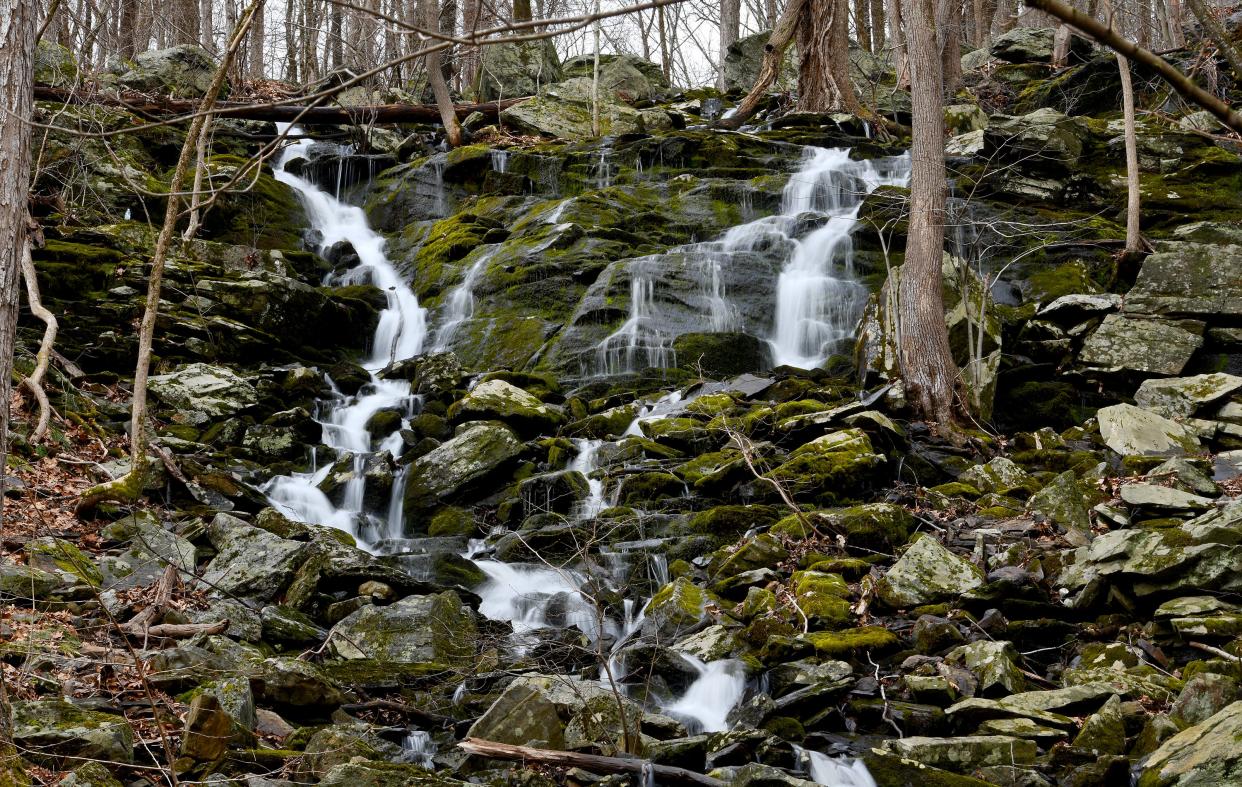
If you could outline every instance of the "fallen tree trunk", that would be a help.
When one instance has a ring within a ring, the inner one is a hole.
[[[622,758],[536,748],[502,743],[473,738],[468,738],[458,743],[459,747],[468,753],[495,759],[512,760],[542,764],[584,768],[589,771],[611,773],[652,774],[658,783],[675,783],[697,785],[704,787],[724,787],[725,782],[699,773],[678,767],[654,764],[647,760]]]
[[[278,122],[296,122],[305,125],[420,122],[441,123],[441,116],[435,104],[392,104],[354,107],[281,105],[273,106],[267,103],[217,102],[212,109],[214,115],[244,119]],[[157,97],[135,92],[108,93],[100,92],[93,93],[36,85],[35,100],[85,105],[100,105],[123,108],[139,114],[154,116],[171,116],[195,113],[199,107],[199,101]],[[475,104],[460,104],[453,106],[457,117],[463,119],[475,111],[495,120],[501,110],[525,101],[527,97]]]

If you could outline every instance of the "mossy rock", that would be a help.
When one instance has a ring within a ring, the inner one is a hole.
[[[809,570],[795,571],[791,578],[795,598],[799,608],[813,626],[834,628],[852,619],[851,605],[848,600],[850,593],[849,587],[840,575]]]
[[[203,212],[201,232],[203,238],[231,244],[266,249],[300,249],[302,244],[302,227],[308,226],[305,211],[292,190],[276,180],[265,167],[256,173],[241,156],[211,156],[204,184],[221,185],[242,171],[246,172],[235,187],[220,193],[210,210]]]
[[[56,768],[65,758],[82,758],[121,763],[133,763],[134,733],[128,721],[122,716],[83,709],[65,700],[13,701],[11,708],[11,733],[13,742],[30,760]]]
[[[714,619],[708,608],[722,609],[726,604],[723,600],[685,578],[677,578],[657,591],[645,608],[644,630],[657,635],[662,640],[670,641],[700,628]]]
[[[869,437],[860,429],[848,429],[822,436],[795,449],[789,460],[773,469],[769,475],[788,489],[795,497],[810,496],[817,501],[829,503],[842,502],[866,490],[879,480],[879,472],[885,463],[885,458],[874,451]]]
[[[428,535],[435,537],[442,536],[466,536],[473,535],[477,529],[475,523],[473,514],[468,509],[450,506],[446,506],[439,509],[431,516],[428,528]]]
[[[728,505],[716,507],[694,514],[684,528],[690,533],[710,535],[725,538],[736,538],[752,529],[768,527],[778,520],[779,510],[773,507],[764,505]]]
[[[626,475],[620,484],[619,498],[622,505],[631,506],[647,503],[653,503],[670,498],[678,498],[684,494],[686,488],[683,481],[670,473],[654,471]]]
[[[685,369],[710,378],[730,378],[744,373],[761,371],[769,365],[767,344],[752,335],[741,333],[686,333],[678,336],[673,343],[673,349],[679,364]]]
[[[813,632],[800,636],[801,640],[812,646],[817,655],[828,658],[840,658],[857,657],[869,651],[879,653],[893,649],[900,641],[896,634],[880,626],[866,626],[857,628],[830,632]]]
[[[75,576],[92,587],[99,587],[102,581],[102,574],[91,557],[72,542],[62,539],[49,536],[42,536],[27,543],[25,548],[30,565],[37,569],[50,570],[59,570]]]

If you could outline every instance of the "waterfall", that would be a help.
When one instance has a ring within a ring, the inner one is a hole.
[[[794,751],[804,771],[809,773],[812,781],[826,787],[877,787],[876,782],[862,760],[850,758],[834,758],[817,751],[809,750],[794,744]]]
[[[485,270],[495,251],[490,250],[480,254],[467,270],[460,285],[449,293],[441,327],[437,330],[433,350],[437,352],[448,350],[451,342],[461,325],[474,315],[475,302],[473,290],[479,278]]]
[[[401,761],[429,769],[434,768],[433,758],[438,748],[428,732],[420,730],[410,730],[403,740],[401,746],[403,751]]]
[[[644,271],[640,261],[631,264],[631,283],[630,316],[623,325],[597,345],[595,352],[596,370],[603,375],[615,375],[634,372],[647,367],[664,368],[675,364],[675,354],[672,348],[673,337],[660,331],[661,322],[654,295],[655,283],[651,275]]]
[[[740,661],[727,659],[706,663],[696,657],[681,654],[700,673],[680,698],[663,708],[666,713],[683,721],[691,734],[703,732],[717,732],[729,730],[728,715],[741,698],[745,688],[744,668]]]
[[[492,150],[490,154],[490,160],[493,171],[504,175],[507,171],[509,158],[509,150],[498,148]]]
[[[595,440],[575,439],[578,452],[568,469],[581,473],[588,481],[588,497],[579,503],[574,513],[575,517],[582,521],[593,519],[606,505],[604,480],[592,477],[592,473],[598,469],[597,456],[603,440]]]
[[[774,329],[771,341],[775,363],[813,369],[823,364],[830,354],[851,338],[867,291],[854,280],[851,233],[857,223],[857,213],[866,195],[881,185],[905,185],[909,175],[909,157],[877,161],[851,161],[848,150],[811,148],[805,156],[802,168],[790,179],[783,192],[782,216],[794,219],[808,212],[825,220],[821,226],[796,242],[778,281]]]
[[[320,488],[334,468],[332,462],[319,469],[272,478],[264,488],[272,504],[286,515],[299,521],[331,526],[352,533],[363,548],[383,539],[402,536],[401,484],[395,482],[386,510],[379,512],[366,511],[366,470],[369,459],[397,460],[405,444],[397,431],[376,445],[367,425],[380,411],[395,411],[401,416],[403,428],[420,406],[407,381],[381,379],[377,373],[394,361],[413,357],[422,351],[426,333],[426,315],[417,298],[387,258],[384,238],[371,229],[361,208],[346,204],[311,182],[285,170],[289,162],[305,156],[313,141],[305,139],[285,147],[274,167],[275,178],[293,189],[305,208],[312,228],[321,235],[320,250],[345,240],[358,255],[359,264],[349,275],[353,278],[364,272],[369,280],[386,294],[387,305],[380,315],[369,356],[362,363],[372,377],[355,395],[344,395],[333,385],[331,398],[320,402],[317,417],[323,429],[322,443],[335,450],[337,458],[350,457],[351,469],[336,504]]]

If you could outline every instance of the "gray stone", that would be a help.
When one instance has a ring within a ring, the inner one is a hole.
[[[599,82],[601,93],[628,102],[657,99],[668,93],[672,87],[660,66],[635,55],[623,54],[601,54],[599,60]],[[583,54],[569,59],[562,65],[565,78],[593,78],[595,56]]]
[[[996,457],[985,464],[976,465],[960,475],[958,480],[974,487],[980,491],[1023,497],[1030,494],[1035,484],[1030,475],[1011,460],[1005,457]]]
[[[200,425],[217,418],[233,415],[258,403],[258,395],[254,386],[228,368],[193,362],[171,373],[149,377],[150,391],[163,403],[177,410],[175,421],[191,425]]]
[[[545,95],[503,109],[500,116],[502,123],[522,132],[564,139],[589,139],[594,137],[592,126],[592,112],[589,99],[590,91],[589,80],[578,78],[548,88]],[[600,121],[601,135],[615,136],[643,132],[645,128],[641,112],[619,102],[601,100]]]
[[[567,750],[593,744],[608,752],[615,751],[624,734],[621,713],[625,713],[631,730],[642,717],[642,710],[627,698],[617,698],[608,688],[597,681],[564,676],[527,675],[515,679],[485,713],[469,728],[468,736],[518,745],[530,743],[550,748]]]
[[[515,459],[522,452],[522,444],[509,428],[491,421],[467,424],[452,438],[416,460],[409,468],[405,493],[407,511],[422,510],[487,477]]]
[[[984,584],[982,572],[974,565],[944,548],[935,538],[926,534],[921,534],[915,538],[902,556],[877,583],[877,596],[892,608],[907,608],[955,597]]]
[[[724,59],[724,86],[727,91],[748,91],[754,84],[761,68],[766,46],[771,37],[771,31],[767,30],[741,38],[729,46]],[[780,91],[796,88],[798,73],[796,57],[792,49],[786,51],[776,82],[771,89]]]
[[[955,648],[946,655],[946,660],[950,663],[959,665],[970,671],[977,679],[979,692],[993,695],[1020,692],[1025,688],[1025,679],[1016,662],[1017,656],[1010,642],[987,640],[981,640]]]
[[[1066,532],[1071,543],[1082,545],[1090,539],[1090,505],[1087,489],[1072,470],[1060,474],[1047,484],[1028,501],[1027,510],[1042,521],[1051,522]]]
[[[1188,317],[1220,322],[1242,318],[1242,245],[1223,245],[1183,242],[1158,244],[1157,251],[1145,260],[1135,284],[1126,296],[1124,312],[1153,314],[1171,317]]]
[[[500,379],[491,379],[478,384],[466,396],[451,407],[448,414],[451,421],[458,422],[482,420],[499,420],[517,430],[538,433],[551,430],[565,421],[563,414],[526,391]]]
[[[1088,134],[1088,129],[1082,121],[1048,108],[1043,108],[1022,116],[992,115],[985,136],[984,156],[996,154],[1007,160],[1027,160],[1033,156],[1038,158],[1042,167],[1056,171],[1069,171],[1081,156]]]
[[[1050,28],[1017,27],[997,37],[989,48],[991,56],[1010,63],[1020,64],[1027,63],[1050,63],[1053,57],[1054,45],[1054,30]],[[1071,53],[1081,56],[1089,54],[1091,50],[1091,43],[1079,36],[1071,36]]]
[[[475,87],[476,101],[487,101],[536,95],[544,87],[562,79],[563,73],[555,47],[549,39],[536,41],[508,43],[483,47],[478,80]]]
[[[251,598],[262,601],[271,600],[287,586],[310,548],[308,543],[283,539],[226,514],[218,514],[211,524],[209,534],[218,552],[203,573],[202,582],[211,594]]]
[[[1176,487],[1184,491],[1210,497],[1218,496],[1221,490],[1204,471],[1182,458],[1173,457],[1160,464],[1147,473],[1146,478],[1156,481],[1171,480]]]
[[[1054,320],[1060,323],[1080,321],[1083,317],[1114,312],[1121,308],[1123,301],[1122,296],[1112,293],[1090,294],[1075,293],[1059,297],[1039,309],[1037,317]]]
[[[202,97],[210,86],[218,65],[207,51],[197,45],[180,45],[171,48],[144,52],[135,56],[132,69],[121,75],[119,82],[130,89],[148,93],[162,93],[177,97]]]
[[[1203,497],[1172,488],[1150,484],[1134,483],[1123,485],[1120,491],[1120,498],[1129,505],[1140,508],[1167,511],[1203,511],[1212,507],[1213,501],[1209,498]]]
[[[1201,408],[1221,400],[1242,389],[1242,377],[1223,373],[1212,373],[1180,378],[1143,381],[1135,395],[1136,405],[1171,419],[1180,420],[1192,416]]]
[[[1168,739],[1140,764],[1138,787],[1209,787],[1242,783],[1242,702],[1235,702],[1201,723],[1193,726]]]
[[[54,766],[63,758],[69,757],[128,763],[133,761],[133,732],[127,720],[122,716],[83,709],[66,700],[14,701],[11,706],[12,741],[22,752],[24,756],[34,762]]]
[[[976,768],[989,765],[1030,764],[1034,762],[1037,751],[1036,742],[1013,737],[989,735],[985,736],[962,736],[951,738],[938,738],[919,736],[912,736],[897,740],[883,741],[882,749],[922,764],[962,773],[968,773]]]
[[[477,631],[474,613],[463,604],[455,592],[448,591],[442,594],[423,596],[410,596],[389,606],[366,605],[340,621],[329,634],[328,643],[338,657],[352,660],[370,659],[399,663],[417,663],[438,662],[449,664],[473,658],[476,647]]]
[[[1175,375],[1181,373],[1203,342],[1202,336],[1170,322],[1111,313],[1085,341],[1079,355],[1079,360],[1085,365],[1104,372],[1120,372],[1125,371],[1165,375]]]
[[[1238,683],[1233,677],[1213,673],[1199,673],[1189,680],[1169,711],[1170,718],[1182,729],[1205,721],[1222,710],[1238,698]]]
[[[1096,415],[1105,444],[1119,455],[1166,456],[1183,456],[1201,450],[1197,436],[1187,427],[1148,411],[1128,404],[1120,404],[1100,409]]]
[[[1081,729],[1073,742],[1074,747],[1094,752],[1101,755],[1119,755],[1125,753],[1127,741],[1120,697],[1113,695],[1098,712],[1090,716],[1084,721]]]

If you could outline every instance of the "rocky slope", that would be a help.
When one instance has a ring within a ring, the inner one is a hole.
[[[1145,231],[1154,249],[1139,262],[1116,256],[1124,183],[1113,57],[1083,51],[1081,64],[1049,74],[1050,36],[1022,30],[973,58],[961,102],[948,109],[954,187],[945,284],[955,349],[984,417],[966,447],[941,443],[907,414],[888,377],[893,357],[884,282],[899,274],[903,241],[902,139],[879,139],[856,118],[785,114],[736,134],[701,127],[735,95],[678,94],[639,62],[608,62],[611,136],[601,141],[538,139],[579,134],[580,64],[568,63],[542,98],[501,115],[509,136],[475,122],[476,144],[444,153],[424,128],[374,134],[369,148],[310,147],[298,173],[362,206],[427,314],[425,352],[375,370],[360,366],[393,294],[354,270],[361,250],[305,233],[313,218],[267,168],[248,192],[225,194],[168,270],[152,390],[166,473],[150,479],[151,506],[104,510],[71,534],[35,521],[4,542],[5,672],[14,676],[13,736],[37,778],[72,770],[71,784],[159,783],[151,765],[172,760],[184,779],[250,784],[620,783],[588,768],[519,768],[457,749],[462,738],[647,759],[741,785],[866,784],[857,757],[878,785],[1229,784],[1242,778],[1238,543],[1242,543],[1242,206],[1237,144],[1203,132],[1199,115],[1152,116],[1140,126]],[[48,240],[36,256],[46,299],[62,320],[59,412],[78,424],[45,447],[22,446],[28,504],[38,495],[42,454],[70,456],[87,429],[113,444],[127,417],[115,391],[130,371],[157,198],[135,195],[132,180],[165,178],[178,140],[153,129],[107,151],[53,136],[39,184]],[[832,239],[834,319],[847,327],[810,371],[777,364],[789,260]],[[274,509],[264,492],[272,478],[318,470],[316,506],[346,511],[356,491],[364,514],[332,529]],[[359,428],[369,450],[336,452],[321,445],[331,409],[391,384],[409,385],[409,401],[373,412]],[[221,121],[211,175],[226,178],[270,127]],[[858,56],[854,67],[904,113],[882,65]],[[90,109],[77,120],[115,129],[136,119]],[[852,151],[818,170],[807,146]],[[150,608],[152,630],[118,628]]]

